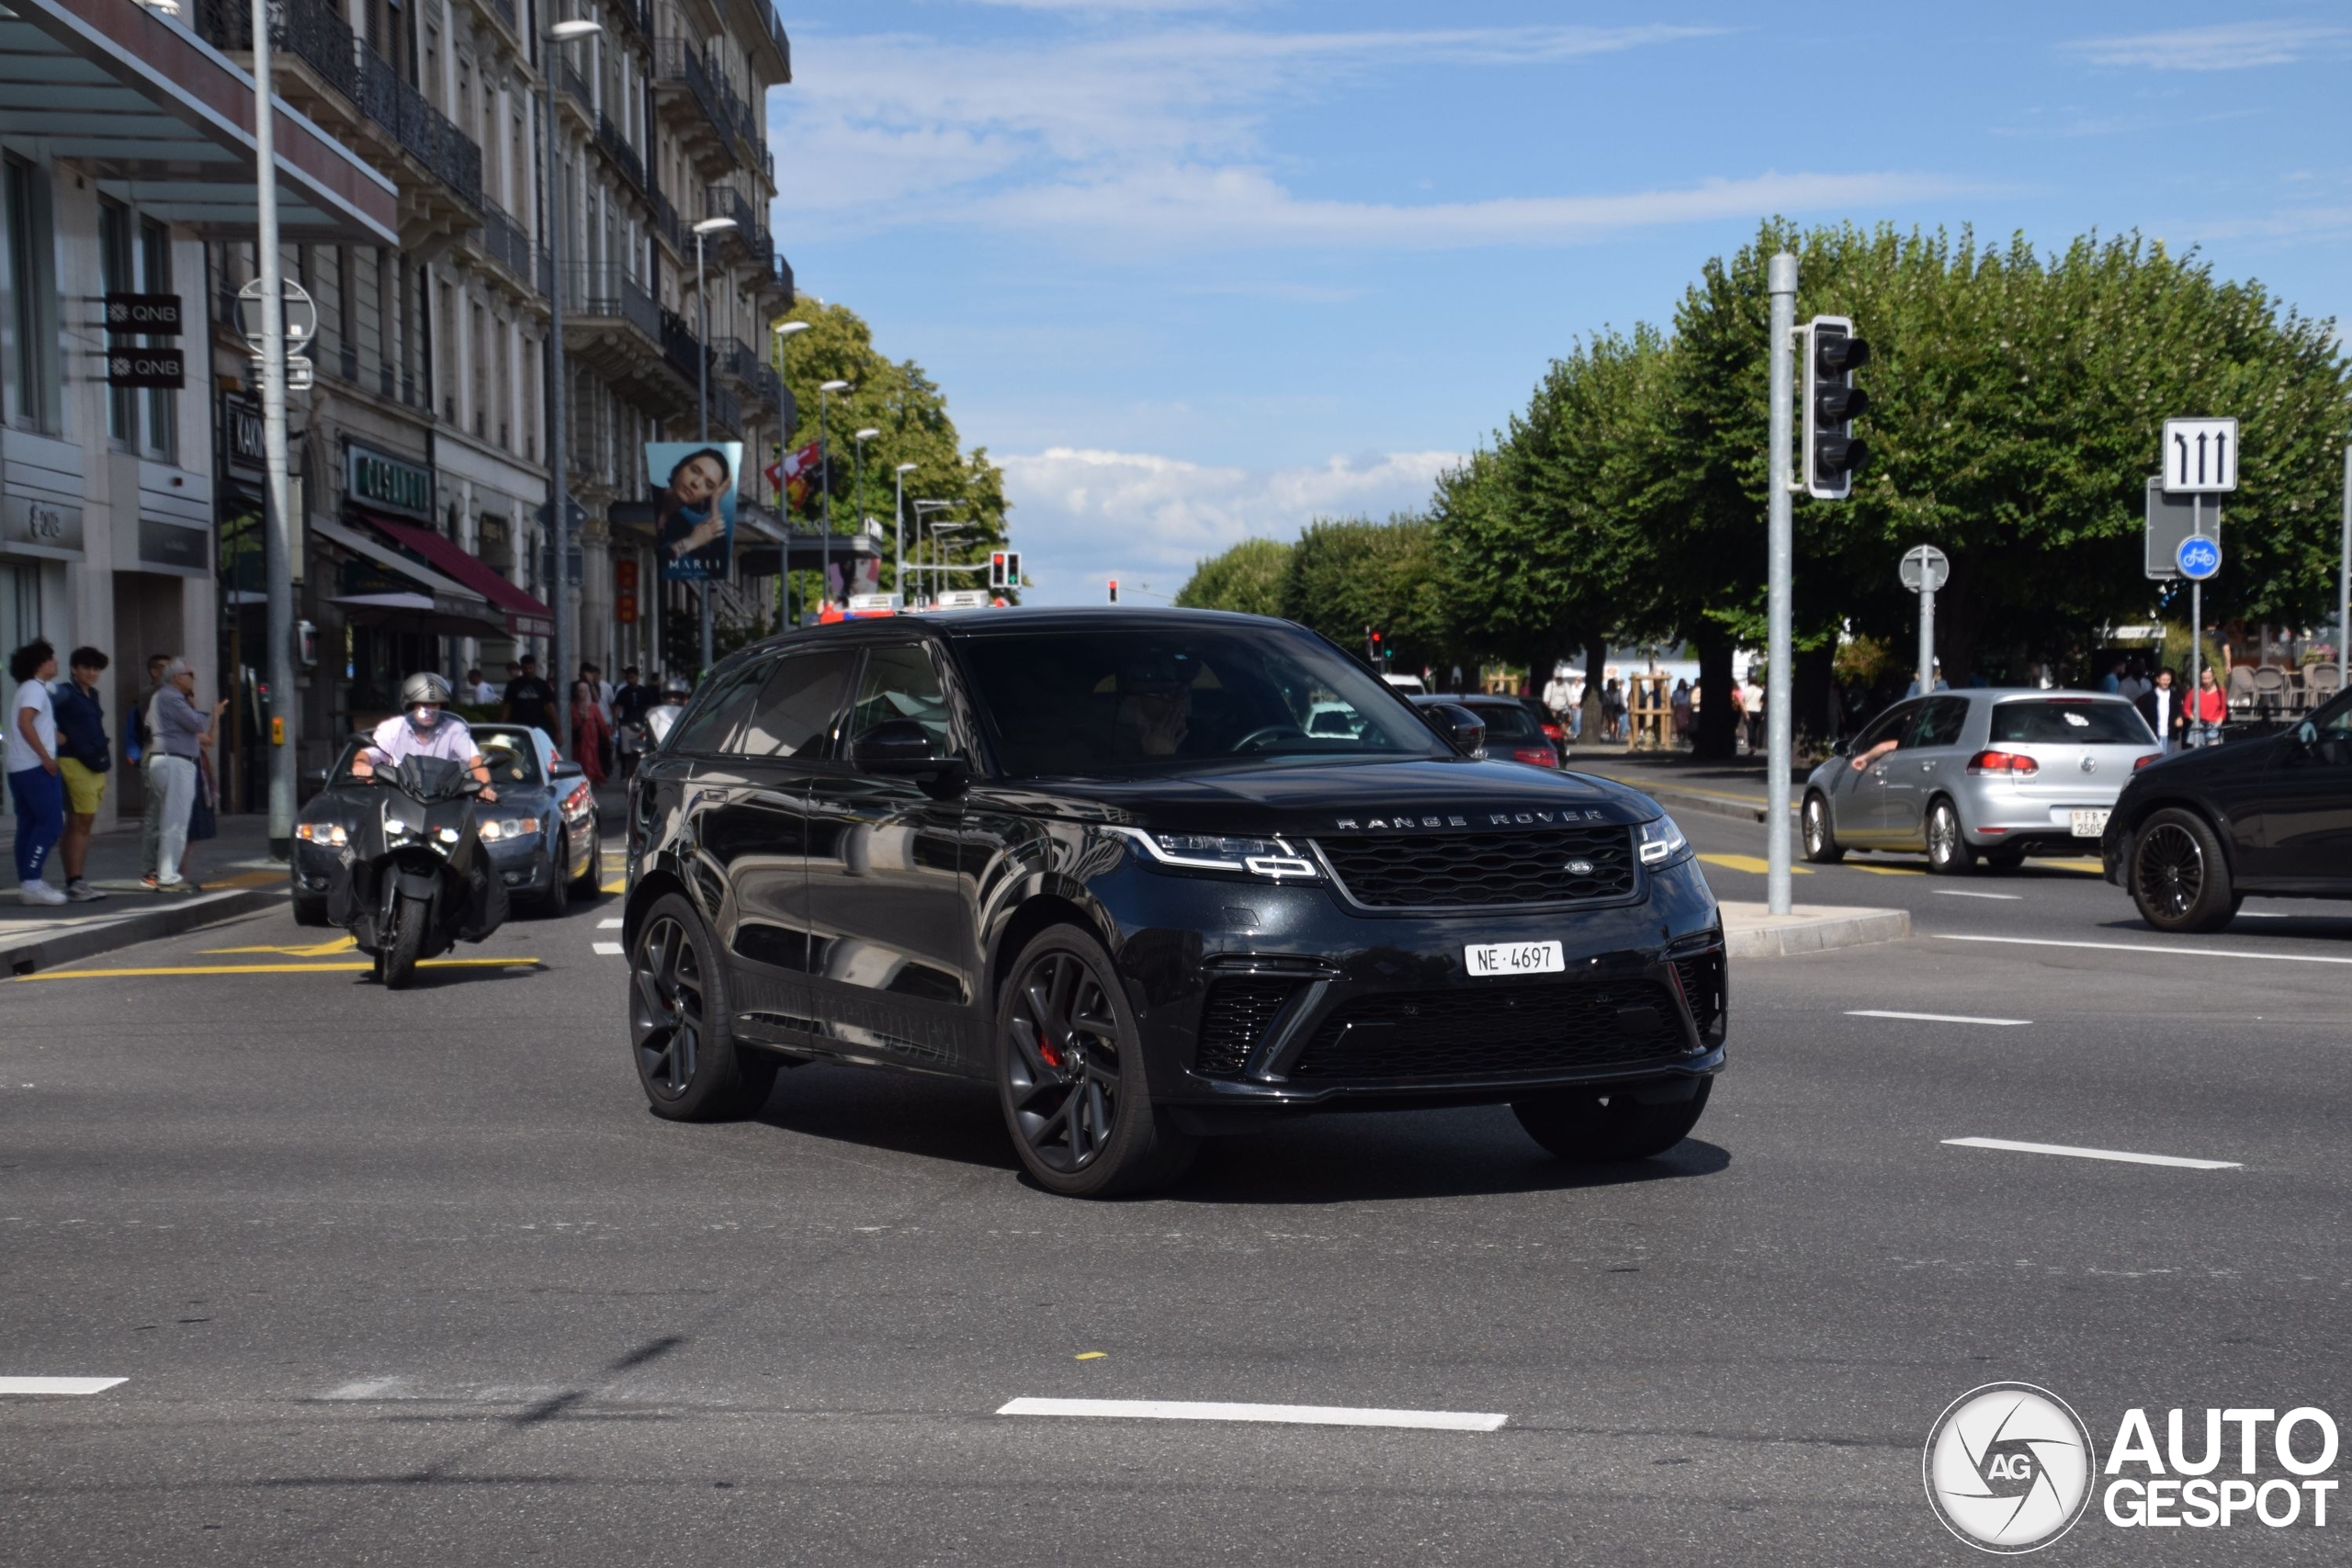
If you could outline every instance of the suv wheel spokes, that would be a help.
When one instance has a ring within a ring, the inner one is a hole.
[[[1115,1132],[1121,1097],[1121,1034],[1109,999],[1090,966],[1073,953],[1060,952],[1045,953],[1020,980],[1010,1019],[1009,1088],[1015,1125],[1039,1160],[1053,1170],[1075,1173],[1099,1158]]]
[[[2149,905],[2173,918],[2185,917],[2204,891],[2205,870],[2201,850],[2194,837],[2181,827],[2166,821],[2152,829],[2141,846],[2138,857],[2139,891]]]
[[[688,932],[676,919],[665,917],[655,921],[639,944],[632,973],[631,1019],[633,1041],[640,1072],[650,1089],[666,1099],[678,1099],[692,1086],[698,1063],[704,1024],[703,985],[698,957]]]

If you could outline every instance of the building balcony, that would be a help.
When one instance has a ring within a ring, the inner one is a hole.
[[[751,205],[732,187],[714,185],[706,190],[706,218],[732,218],[737,227],[722,236],[739,257],[749,261],[762,273],[769,270],[775,252],[774,239],[765,221],[755,215]]]
[[[534,244],[526,228],[493,201],[484,198],[482,228],[469,239],[478,254],[503,273],[504,280],[520,298],[534,303],[553,291],[550,257],[545,250]]]
[[[643,160],[618,126],[599,110],[596,114],[595,140],[597,146],[640,198],[648,197],[649,190]]]
[[[660,305],[644,285],[614,268],[585,263],[567,265],[563,269],[564,349],[574,364],[590,368],[636,406],[660,418],[673,418],[691,411],[695,373],[694,355],[700,348],[686,333],[683,354],[674,339],[684,323]]]
[[[675,38],[655,39],[652,78],[657,109],[666,116],[687,155],[706,180],[714,180],[735,168],[763,173],[773,186],[773,164],[755,118],[751,116],[721,75],[710,69],[703,49],[688,40]]]
[[[648,192],[650,228],[669,247],[673,257],[683,265],[691,255],[684,227],[675,209],[660,190],[654,189]]]

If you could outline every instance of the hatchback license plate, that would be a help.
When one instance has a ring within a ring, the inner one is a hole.
[[[1551,942],[1475,944],[1464,947],[1465,966],[1471,977],[1495,977],[1566,972],[1563,943]]]
[[[2102,837],[2110,814],[2109,809],[2076,809],[2071,813],[2071,835],[2079,838]]]

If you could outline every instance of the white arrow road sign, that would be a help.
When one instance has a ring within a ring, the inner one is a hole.
[[[2235,419],[2174,419],[2165,422],[2162,457],[2165,491],[2169,493],[2222,493],[2235,491],[2239,451],[2238,423]]]

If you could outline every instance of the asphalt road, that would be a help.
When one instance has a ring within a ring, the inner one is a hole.
[[[1801,878],[1800,901],[1910,907],[1909,942],[1736,967],[1732,1066],[1691,1142],[1647,1166],[1581,1171],[1547,1159],[1503,1110],[1330,1119],[1213,1145],[1183,1189],[1158,1201],[1093,1205],[1054,1199],[1021,1180],[985,1091],[820,1066],[789,1073],[758,1121],[681,1128],[647,1115],[622,1048],[616,902],[517,923],[413,993],[387,994],[281,915],[259,917],[0,987],[0,1375],[125,1379],[88,1396],[0,1396],[0,1514],[10,1562],[873,1563],[1330,1562],[1892,1563],[1976,1562],[1924,1504],[1919,1445],[1948,1402],[1996,1379],[2044,1384],[2083,1413],[2103,1454],[2128,1408],[2260,1406],[2320,1405],[2352,1424],[2345,1171],[2352,906],[2262,906],[2223,936],[2175,942],[2139,927],[2122,896],[2078,869],[1930,879],[1893,856]],[[1018,1397],[1256,1402],[1502,1415],[1492,1432],[995,1415]],[[2095,1508],[2050,1562],[2339,1562],[2338,1528],[2121,1530]],[[1760,827],[1684,817],[1724,897],[1762,897]],[[2211,1170],[1950,1145],[1967,1136],[2233,1163]],[[1852,1016],[1868,1010],[2027,1021],[2009,1024]]]

